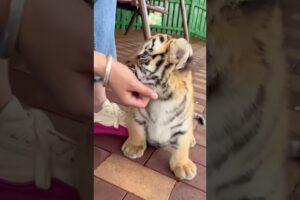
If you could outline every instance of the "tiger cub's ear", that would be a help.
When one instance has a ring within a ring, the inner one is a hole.
[[[193,56],[193,51],[191,46],[188,41],[183,38],[179,38],[181,39],[175,39],[171,41],[169,48],[169,62],[172,63],[176,64],[176,69],[183,69],[185,66],[188,59]]]

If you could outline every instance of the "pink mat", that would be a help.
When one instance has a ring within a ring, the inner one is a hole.
[[[32,180],[32,182],[20,183],[13,183],[0,179],[0,199],[3,200],[58,200],[80,200],[79,195],[76,189],[69,186],[57,179],[52,179],[52,183],[50,189],[48,190],[44,190],[36,188],[35,184]]]
[[[94,123],[94,128],[93,126],[95,136],[97,134],[107,134],[123,136],[128,136],[128,133],[127,128],[124,127],[120,125],[119,128],[114,128],[113,126],[107,127],[109,126],[105,126],[99,123]]]

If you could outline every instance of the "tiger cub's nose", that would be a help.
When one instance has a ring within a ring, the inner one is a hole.
[[[145,51],[143,53],[138,55],[139,60],[140,59],[144,59],[148,58],[149,54],[149,52]]]

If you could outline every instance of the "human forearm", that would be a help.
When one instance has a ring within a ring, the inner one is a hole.
[[[106,55],[98,52],[94,52],[94,71],[95,75],[103,77],[105,73],[106,64],[107,60]],[[115,62],[114,60],[113,62]]]

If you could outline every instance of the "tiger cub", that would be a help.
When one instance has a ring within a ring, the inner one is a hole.
[[[196,174],[196,165],[189,159],[189,147],[195,145],[195,139],[193,135],[193,96],[192,75],[190,70],[185,69],[186,63],[193,53],[191,46],[184,38],[176,39],[164,34],[159,34],[154,36],[148,41],[144,45],[137,57],[127,62],[127,64],[132,70],[140,81],[154,90],[158,95],[158,99],[149,103],[146,108],[142,109],[132,108],[128,114],[128,128],[129,136],[122,147],[123,154],[132,159],[141,157],[146,149],[147,143],[156,147],[171,147],[172,151],[172,155],[169,163],[170,168],[179,179],[185,179],[189,180],[194,178]]]
[[[286,67],[282,45],[281,15],[277,1],[273,0],[207,0],[209,13],[207,18],[208,36],[207,69],[208,85],[207,104],[208,108],[207,131],[207,150],[208,200],[285,200],[286,196],[284,168],[287,129],[286,128],[287,117],[286,110]]]

